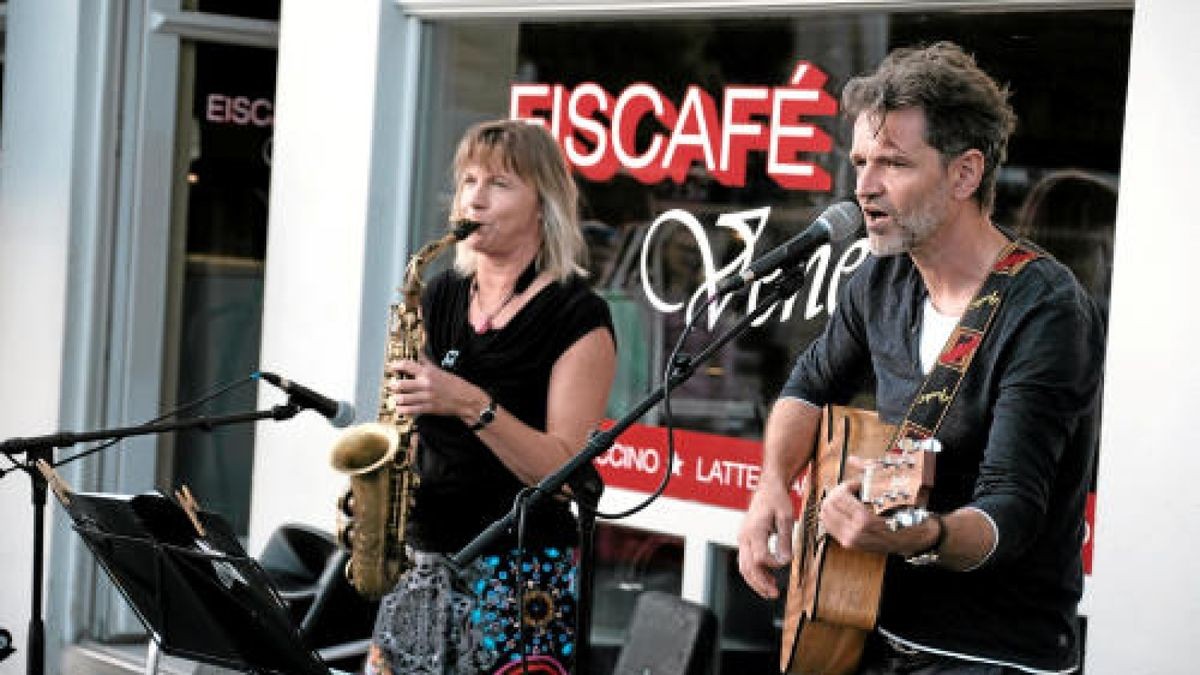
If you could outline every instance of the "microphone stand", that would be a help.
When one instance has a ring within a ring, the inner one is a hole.
[[[43,460],[53,466],[53,448],[66,448],[78,443],[103,440],[116,440],[128,437],[197,428],[208,431],[220,426],[269,419],[280,421],[292,418],[306,407],[290,395],[287,403],[266,410],[217,416],[201,417],[180,421],[156,423],[87,432],[66,432],[34,437],[9,439],[0,444],[0,450],[18,467],[29,475],[31,482],[31,495],[34,517],[32,592],[31,612],[27,640],[27,675],[42,675],[45,671],[45,639],[42,612],[44,535],[45,508],[48,483],[36,467],[39,460]],[[18,462],[13,456],[24,452],[25,462]],[[72,461],[85,455],[79,455],[66,461]]]
[[[497,539],[512,530],[522,509],[531,506],[541,498],[558,493],[580,468],[590,464],[598,456],[609,449],[620,435],[666,397],[666,392],[692,376],[699,364],[705,362],[728,342],[745,332],[754,321],[780,300],[798,291],[803,284],[805,263],[801,263],[781,272],[780,278],[773,282],[770,293],[749,313],[708,345],[693,358],[683,359],[673,368],[667,381],[652,392],[610,428],[593,434],[584,447],[556,471],[542,479],[523,499],[519,497],[506,515],[492,523],[449,560],[461,568],[472,562]]]

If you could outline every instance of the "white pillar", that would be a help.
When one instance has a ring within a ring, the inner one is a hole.
[[[3,127],[0,142],[0,378],[0,440],[56,432],[59,426],[68,272],[68,258],[73,206],[73,162],[78,100],[76,93],[80,7],[72,0],[9,0],[7,10]],[[23,671],[30,609],[32,517],[28,477],[16,471],[0,479],[0,513],[4,513],[0,550],[0,567],[5,581],[0,586],[0,626],[12,631],[18,652],[3,665],[13,672]],[[57,506],[51,497],[46,507],[47,520],[54,517]],[[10,468],[7,458],[0,458],[0,467]],[[51,531],[46,530],[47,556]]]
[[[1192,652],[1200,613],[1200,586],[1194,574],[1200,549],[1200,495],[1195,477],[1200,471],[1200,453],[1196,449],[1196,407],[1200,400],[1200,364],[1197,360],[1196,252],[1200,249],[1200,229],[1190,208],[1198,185],[1194,158],[1200,154],[1200,90],[1196,86],[1200,63],[1200,46],[1191,29],[1200,23],[1200,5],[1191,0],[1137,0],[1135,11],[1117,226],[1102,445],[1100,454],[1093,577],[1086,667],[1089,675],[1193,673],[1196,668]]]
[[[284,0],[281,15],[269,236],[266,258],[261,369],[279,373],[336,399],[358,399],[360,373],[362,332],[378,330],[377,343],[382,344],[387,308],[368,301],[389,290],[378,266],[389,267],[399,234],[394,216],[398,163],[397,130],[403,100],[395,94],[401,70],[404,24],[398,7],[386,0],[331,4]],[[249,550],[256,553],[274,528],[288,522],[303,522],[333,531],[336,498],[346,481],[332,472],[327,456],[338,432],[310,411],[286,423],[260,423],[257,431]],[[260,403],[268,405],[284,400],[278,392],[263,390]],[[359,419],[374,419],[372,412],[360,404]],[[378,386],[381,372],[375,372],[373,388]]]

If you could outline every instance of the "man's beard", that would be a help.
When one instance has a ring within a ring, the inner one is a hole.
[[[946,216],[949,187],[946,183],[941,183],[934,191],[908,212],[893,214],[893,232],[881,236],[867,237],[872,254],[881,257],[909,253],[927,241],[940,225]]]

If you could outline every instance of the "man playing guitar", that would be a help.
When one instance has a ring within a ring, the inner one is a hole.
[[[788,489],[810,461],[824,405],[843,404],[869,386],[882,421],[898,425],[921,401],[926,374],[955,354],[963,375],[953,389],[932,393],[950,401],[934,434],[942,446],[927,507],[930,514],[898,523],[861,502],[855,473],[825,494],[817,511],[820,529],[842,547],[888,555],[877,624],[866,643],[858,673],[1068,673],[1080,668],[1080,646],[1076,610],[1083,584],[1081,553],[1085,503],[1094,460],[1104,341],[1102,316],[1066,267],[1034,248],[1017,248],[1018,265],[1004,262],[1018,244],[991,220],[997,174],[1016,120],[1005,91],[957,46],[943,42],[925,48],[894,50],[873,74],[850,80],[843,93],[842,110],[854,124],[850,158],[857,172],[856,189],[873,254],[848,283],[823,334],[800,355],[766,425],[762,477],[739,534],[739,568],[747,583],[764,598],[778,598],[774,571],[791,560],[795,513]],[[984,330],[967,332],[964,315],[988,302],[997,305]],[[1010,276],[1002,296],[980,291],[996,273]]]

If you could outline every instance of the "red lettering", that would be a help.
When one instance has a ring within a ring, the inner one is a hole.
[[[636,84],[627,88],[617,100],[614,108],[612,120],[613,133],[612,138],[614,155],[635,179],[645,184],[659,183],[665,172],[656,160],[665,143],[662,133],[652,134],[648,149],[640,155],[636,155],[636,134],[640,121],[648,112],[653,111],[656,118],[669,127],[675,124],[676,111],[653,86],[646,84]]]
[[[550,94],[550,86],[541,84],[513,84],[510,89],[510,117],[544,124],[543,118],[539,116],[537,112],[548,111],[553,113],[552,106],[553,100]]]
[[[808,118],[836,114],[838,102],[822,89],[828,77],[809,62],[799,62],[789,82],[782,87],[730,86],[723,91],[720,109],[710,93],[694,85],[688,87],[678,108],[649,83],[634,83],[615,96],[591,81],[569,90],[561,84],[513,84],[510,91],[510,117],[547,126],[564,151],[567,161],[589,180],[608,181],[620,168],[643,184],[655,184],[666,178],[682,184],[693,164],[700,163],[722,186],[745,186],[747,159],[751,152],[766,153],[766,172],[775,183],[787,189],[828,191],[832,185],[828,172],[813,161],[812,155],[829,154],[833,140]]]
[[[207,102],[205,116],[206,121],[217,123],[221,123],[225,121],[227,115],[228,105],[228,98],[220,94],[209,94],[206,100]]]
[[[273,125],[273,102],[266,99],[258,99],[253,102],[251,109],[251,121],[255,126],[264,127]]]
[[[686,92],[682,106],[661,163],[665,173],[677,184],[682,184],[692,163],[696,161],[701,161],[710,172],[717,167],[712,142],[712,130],[719,127],[716,106],[710,94],[695,86],[690,86]]]
[[[238,96],[232,97],[222,94],[213,93],[206,96],[204,119],[208,122],[216,124],[230,124],[240,126],[249,126],[268,127],[273,125],[273,101],[264,98],[252,99],[246,96]]]
[[[602,87],[593,83],[585,83],[575,88],[568,101],[568,113],[571,127],[575,131],[562,141],[567,160],[576,167],[584,177],[594,181],[606,181],[614,176],[619,166],[608,141],[607,131],[603,123],[595,118],[595,112],[608,113],[613,104],[611,97]],[[589,140],[592,148],[589,152],[580,139]]]
[[[250,101],[247,97],[241,96],[236,96],[233,101],[231,121],[238,125],[247,125],[249,122],[249,109]]]
[[[769,117],[771,108],[771,93],[767,87],[728,87],[724,98],[720,163],[712,173],[715,179],[723,185],[733,187],[745,185],[747,155],[750,150],[765,150],[768,146],[769,133],[765,125],[754,121],[754,116]]]
[[[837,104],[821,87],[828,77],[807,62],[800,62],[795,70],[789,87],[776,89],[773,102],[771,135],[767,171],[774,181],[782,187],[795,190],[829,191],[832,179],[826,171],[812,162],[798,160],[799,154],[807,152],[827,153],[833,147],[830,137],[811,123],[803,122],[802,118],[809,115],[831,115],[836,113]]]

